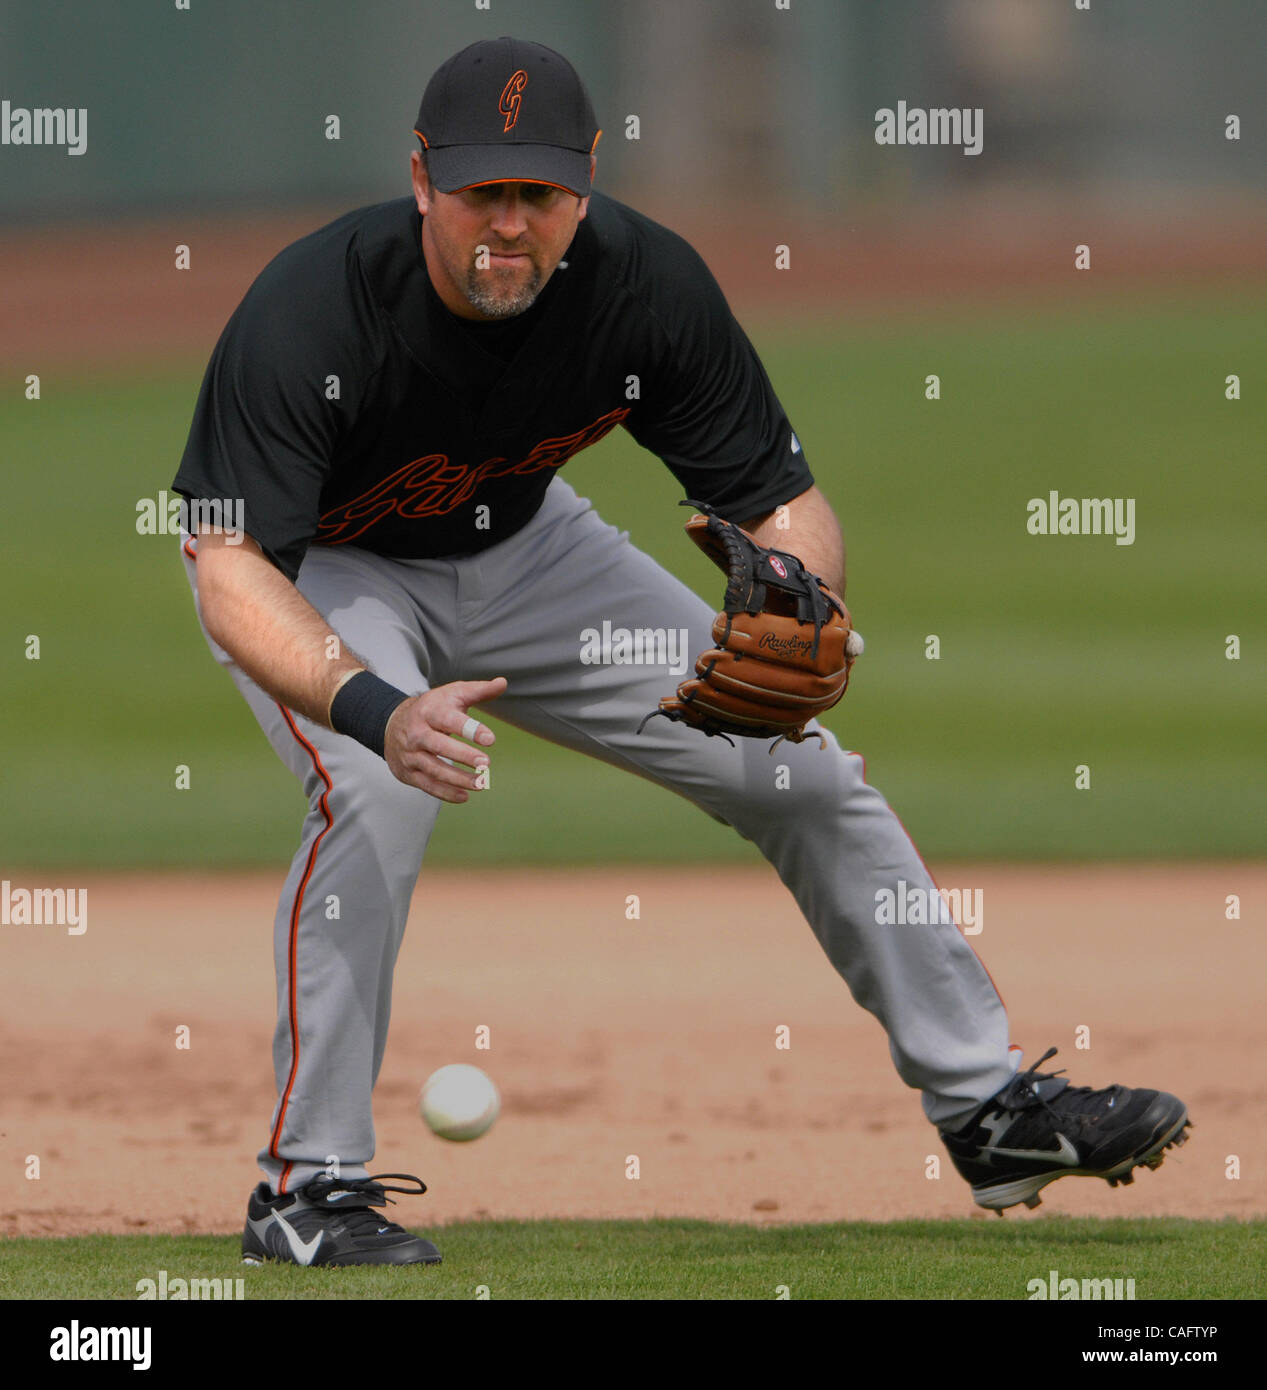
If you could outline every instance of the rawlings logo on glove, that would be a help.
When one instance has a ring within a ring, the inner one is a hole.
[[[813,646],[811,638],[783,637],[768,632],[763,634],[758,645],[760,649],[769,651],[776,656],[790,657],[808,654]]]
[[[851,666],[864,647],[842,600],[792,554],[764,548],[745,530],[721,519],[708,505],[687,502],[699,509],[686,525],[687,534],[727,574],[723,611],[714,620],[711,633],[716,646],[702,653],[695,664],[695,676],[681,683],[641,724],[658,714],[690,725],[709,735],[787,739],[798,744],[806,739],[805,723],[834,706],[847,690]]]

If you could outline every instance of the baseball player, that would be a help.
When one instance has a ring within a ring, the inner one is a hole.
[[[511,724],[659,783],[756,844],[792,892],[831,963],[888,1033],[892,1058],[984,1208],[1036,1203],[1045,1184],[1072,1173],[1123,1181],[1186,1137],[1186,1106],[1162,1091],[1078,1088],[1019,1059],[995,985],[950,917],[894,928],[876,908],[901,883],[938,898],[921,858],[861,764],[812,718],[839,700],[861,646],[845,608],[842,533],[760,362],[699,255],[674,233],[592,188],[599,129],[580,77],[556,51],[505,37],[470,45],[438,68],[421,99],[411,196],[356,210],[288,247],[264,269],[228,323],[207,368],[174,488],[190,502],[240,498],[245,536],[205,523],[182,535],[183,560],[209,647],[306,793],[309,808],[275,919],[277,1102],[259,1159],[264,1177],[249,1199],[242,1255],[314,1265],[437,1263],[437,1249],[376,1211],[401,1187],[367,1173],[375,1146],[370,1099],[387,1037],[394,963],[429,837],[442,804],[461,805],[488,786],[494,734],[472,711],[490,705]],[[642,553],[561,479],[562,465],[619,425],[665,463],[697,508],[687,531],[727,572],[724,611],[715,610]],[[583,648],[585,632],[686,632],[696,673],[675,688],[666,660],[638,664]]]

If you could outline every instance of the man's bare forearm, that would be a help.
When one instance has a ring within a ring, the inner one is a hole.
[[[813,487],[781,508],[753,520],[740,523],[764,547],[788,551],[799,558],[806,567],[843,598],[845,590],[845,553],[841,528],[833,510],[817,487]]]
[[[198,596],[203,619],[210,635],[257,685],[282,704],[329,728],[329,705],[340,685],[366,665],[345,647],[326,621],[280,571],[264,556],[257,543],[247,535],[240,544],[226,545],[226,536],[208,531],[199,535],[197,567]]]

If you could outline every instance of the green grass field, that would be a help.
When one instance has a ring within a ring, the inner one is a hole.
[[[849,328],[751,328],[822,486],[844,520],[850,555],[849,602],[869,647],[847,699],[828,718],[845,743],[867,754],[869,779],[887,794],[926,856],[1036,859],[1259,855],[1262,851],[1267,631],[1262,539],[1267,527],[1261,301],[1160,302],[1147,309],[1007,310],[963,319],[868,321]],[[0,852],[8,866],[283,865],[297,838],[302,800],[199,636],[173,539],[136,534],[136,503],[170,485],[182,447],[203,363],[186,361],[149,372],[66,379],[47,372],[38,404],[12,390],[0,404],[7,514],[0,624],[5,717],[0,732]],[[507,730],[499,753],[496,795],[442,815],[431,862],[463,863],[493,839],[505,863],[745,858],[754,851],[683,803],[641,782]],[[568,465],[565,477],[668,567],[720,602],[719,576],[682,536],[677,483],[620,431]],[[1031,537],[1025,527],[1027,499],[1060,495],[1135,498],[1137,538],[1129,547],[1102,537]],[[1246,399],[1225,401],[1223,378],[1239,370]],[[924,377],[941,375],[942,400],[924,400]],[[1075,765],[1091,767],[1091,790],[1074,790]],[[1224,659],[1224,637],[1240,636],[1241,660]],[[938,634],[942,659],[925,660],[925,635]],[[175,790],[176,765],[190,765],[191,789]],[[27,635],[40,636],[40,660],[23,659]]]
[[[444,1264],[432,1268],[312,1270],[280,1265],[242,1266],[237,1237],[87,1237],[7,1240],[0,1255],[0,1299],[135,1299],[139,1280],[179,1279],[242,1279],[246,1299],[777,1299],[1028,1299],[1030,1280],[1050,1277],[1135,1280],[1135,1299],[1246,1299],[1262,1297],[1257,1253],[1267,1232],[1267,1223],[1201,1222],[1178,1219],[1110,1220],[1047,1218],[1039,1220],[966,1220],[753,1227],[690,1221],[607,1222],[567,1221],[461,1223],[430,1233],[444,1254]]]

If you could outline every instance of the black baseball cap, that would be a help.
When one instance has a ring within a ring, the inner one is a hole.
[[[503,37],[473,43],[446,61],[435,73],[425,89],[415,130],[427,151],[430,180],[439,191],[449,193],[483,183],[518,181],[552,184],[583,198],[591,192],[590,157],[601,134],[586,89],[570,63],[553,49],[525,40]]]

